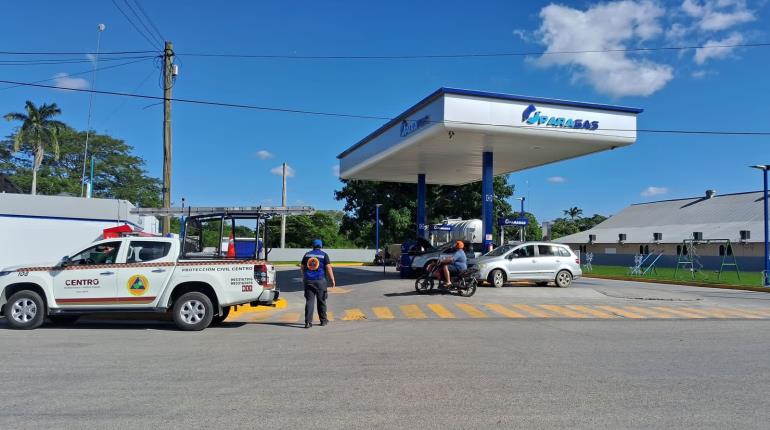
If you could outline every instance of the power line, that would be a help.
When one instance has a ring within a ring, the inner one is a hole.
[[[59,51],[55,52],[47,51],[0,51],[0,55],[76,55],[80,56],[85,55],[95,55],[95,52],[73,52]],[[110,55],[122,55],[145,54],[157,54],[162,51],[153,50],[155,51],[116,51],[100,52],[99,56]]]
[[[770,47],[770,42],[763,42],[759,43],[733,44],[650,47],[586,50],[544,51],[521,51],[490,53],[425,54],[415,55],[319,55],[296,55],[262,54],[216,53],[175,53],[176,56],[201,57],[285,59],[315,59],[322,60],[349,59],[353,60],[360,59],[421,59],[444,58],[501,57],[545,55],[562,55],[625,52],[638,52],[704,49],[753,48]],[[93,52],[51,51],[0,51],[0,55],[93,55]],[[103,52],[99,55],[158,54],[162,51],[145,51],[134,50],[126,51]]]
[[[139,15],[129,1],[130,0],[122,0],[127,7],[144,29],[150,37],[158,43],[163,43],[163,39],[158,39],[156,35],[152,32],[148,26],[144,21]]]
[[[99,68],[95,69],[96,71],[100,71],[110,69],[121,67],[145,61],[149,60],[150,58],[141,59],[132,61]],[[66,77],[77,76],[92,73],[94,69],[86,70],[74,73],[68,73]],[[21,87],[26,85],[13,85],[9,86],[0,88],[0,91]],[[34,84],[53,81],[58,78],[50,78],[32,82]]]
[[[117,8],[124,17],[139,34],[152,46],[157,47],[155,44],[156,42],[152,41],[147,35],[145,35],[129,17],[118,4],[116,0],[112,0],[113,5]]]
[[[376,120],[396,120],[392,117],[305,110],[299,109],[271,107],[238,103],[220,102],[196,99],[176,98],[171,98],[168,100],[183,103],[222,107],[239,108],[244,109],[299,114],[319,116]],[[702,135],[745,136],[770,136],[770,131],[735,131],[701,130],[653,129],[602,129],[606,131],[652,133]],[[165,97],[112,91],[70,88],[63,88],[55,86],[6,80],[0,80],[0,83],[79,92],[154,100],[164,100]],[[531,127],[508,124],[498,124],[447,120],[443,121],[428,121],[430,123],[489,126],[507,128],[521,128],[532,129]],[[550,128],[539,128],[538,131],[557,132],[577,134],[600,135],[593,132],[583,132]]]
[[[86,58],[58,58],[56,59],[38,59],[16,60],[0,60],[0,66],[28,66],[49,65],[76,64],[89,63],[93,61]],[[100,61],[107,61],[105,62],[139,59],[147,59],[154,58],[154,55],[137,55],[135,56],[128,56],[105,58],[100,59]]]
[[[159,37],[161,41],[166,41],[165,37],[161,34],[157,27],[141,5],[138,0],[134,0],[134,2],[142,15],[143,15],[149,24],[153,29],[155,32]]]
[[[704,49],[719,49],[745,47],[745,48],[770,47],[770,41],[761,43],[706,45],[659,47],[649,47],[585,50],[541,51],[502,52],[494,53],[469,53],[447,54],[403,55],[290,55],[256,54],[208,53],[174,53],[179,56],[202,57],[237,58],[272,59],[296,59],[319,60],[368,60],[409,59],[473,58],[531,56],[538,55],[565,55],[624,52],[641,52],[675,50]]]

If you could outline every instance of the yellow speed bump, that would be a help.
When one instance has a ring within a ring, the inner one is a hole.
[[[284,298],[280,298],[275,302],[274,306],[265,306],[261,305],[257,306],[252,306],[248,304],[240,305],[231,307],[231,309],[226,321],[233,321],[238,318],[246,315],[258,313],[271,313],[277,310],[286,308],[287,302]]]

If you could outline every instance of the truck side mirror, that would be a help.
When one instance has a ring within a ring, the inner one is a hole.
[[[66,255],[57,263],[58,264],[54,267],[57,269],[65,268],[66,267],[70,264],[70,257]]]

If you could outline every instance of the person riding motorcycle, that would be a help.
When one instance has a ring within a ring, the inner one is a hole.
[[[453,246],[454,252],[451,257],[445,257],[438,262],[442,265],[442,269],[445,281],[445,285],[451,285],[451,275],[455,275],[464,272],[467,268],[467,257],[464,251],[464,243],[458,239]]]

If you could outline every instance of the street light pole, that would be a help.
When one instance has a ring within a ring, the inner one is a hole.
[[[375,256],[379,252],[380,244],[379,238],[380,222],[380,208],[383,204],[376,204],[376,241]],[[385,253],[383,252],[381,257],[383,265],[383,272],[385,272]]]
[[[763,213],[764,229],[764,263],[763,282],[763,286],[770,286],[770,280],[768,276],[770,273],[770,236],[768,222],[768,170],[770,169],[770,165],[754,165],[756,166],[749,166],[763,171],[763,203],[764,209]]]

